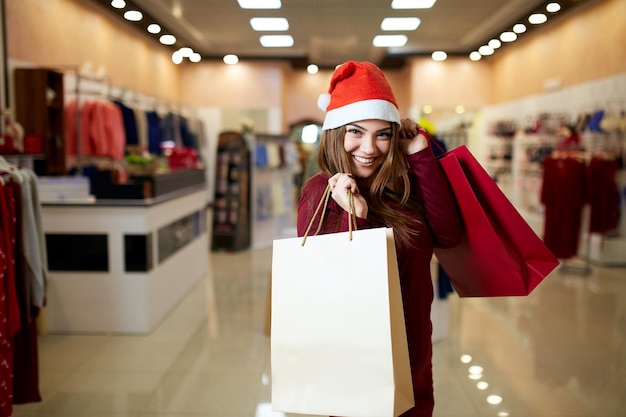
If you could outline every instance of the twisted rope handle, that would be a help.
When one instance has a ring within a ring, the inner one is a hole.
[[[314,234],[312,235],[316,235],[320,232],[328,203],[331,193],[330,185],[327,185],[323,194],[320,200],[304,234],[301,246],[304,246],[309,232],[312,227],[314,220],[317,216],[321,208],[323,208],[318,226]],[[352,230],[357,231],[357,224],[356,215],[353,198],[353,193],[348,190],[349,212],[349,240],[352,241]]]

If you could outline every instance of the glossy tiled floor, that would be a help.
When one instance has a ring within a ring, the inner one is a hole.
[[[94,335],[46,335],[39,338],[42,403],[15,406],[15,416],[76,417],[195,417],[277,417],[283,414],[270,412],[269,341],[264,334],[266,295],[271,254],[270,248],[233,254],[217,253],[208,255],[212,274],[203,280],[149,336]],[[449,312],[450,324],[448,336],[434,344],[436,417],[615,417],[626,416],[626,270],[594,268],[592,274],[583,276],[555,271],[528,298],[470,299],[449,298],[444,310]],[[470,378],[474,369],[480,371],[474,379]]]

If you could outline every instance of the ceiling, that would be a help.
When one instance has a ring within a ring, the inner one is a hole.
[[[466,56],[505,30],[510,30],[515,23],[524,22],[532,12],[545,10],[546,1],[525,0],[437,0],[432,9],[391,10],[391,0],[282,0],[282,8],[278,10],[245,10],[240,8],[236,0],[126,0],[126,10],[136,8],[143,12],[144,18],[140,23],[127,23],[137,25],[149,36],[145,29],[148,23],[157,22],[167,32],[175,35],[178,40],[175,47],[188,46],[202,55],[203,59],[220,59],[227,54],[237,54],[241,60],[262,59],[278,59],[290,61],[294,67],[303,67],[313,62],[322,68],[331,68],[346,60],[371,61],[383,67],[402,67],[407,57],[429,55],[436,50],[444,50],[449,56],[460,55]],[[421,18],[421,23],[415,31],[399,32],[408,36],[408,43],[402,48],[378,48],[372,46],[373,36],[384,33],[379,29],[383,17],[415,17]],[[255,32],[249,22],[251,17],[286,17],[290,27],[286,33],[294,36],[294,46],[289,48],[265,48],[260,45],[259,36],[263,34],[281,34],[277,32]],[[563,10],[549,17],[545,27],[587,0],[558,0]],[[89,0],[113,11],[121,18],[123,11],[112,9],[109,0]],[[529,32],[537,29],[528,24]]]

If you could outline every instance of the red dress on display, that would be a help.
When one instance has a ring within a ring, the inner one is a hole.
[[[616,179],[616,175],[619,170],[619,163],[617,159],[608,159],[599,155],[593,157],[590,162],[588,172],[589,189],[588,193],[588,197],[590,205],[590,224],[589,231],[592,233],[604,233],[614,230],[618,227],[620,214],[619,211],[619,194]]]
[[[541,194],[541,203],[545,205],[544,242],[556,257],[560,259],[568,259],[576,256],[578,249],[583,207],[586,202],[586,167],[584,159],[576,153],[570,153],[562,154],[558,153],[546,157],[543,162],[543,180]]]

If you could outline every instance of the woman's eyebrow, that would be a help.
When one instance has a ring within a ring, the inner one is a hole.
[[[360,129],[364,131],[367,131],[367,129],[355,123],[350,123],[346,125],[346,127],[351,126]],[[378,130],[377,129],[377,133],[392,131],[391,127],[386,127]]]

